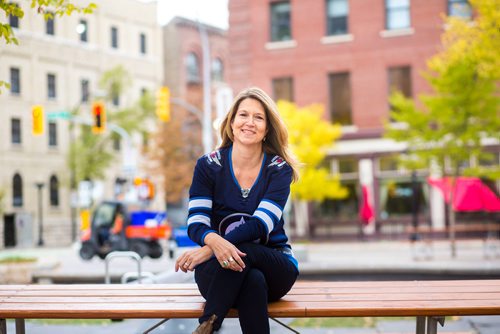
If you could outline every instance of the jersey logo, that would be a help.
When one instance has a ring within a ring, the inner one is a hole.
[[[219,225],[219,235],[223,236],[231,232],[241,226],[247,223],[248,219],[252,217],[251,215],[244,213],[233,213],[223,218]],[[267,237],[266,240],[257,239],[252,242],[257,243],[265,244],[268,242]]]
[[[207,159],[209,164],[214,163],[221,167],[222,167],[221,162],[221,156],[219,151],[217,150],[218,151],[214,151],[208,154],[207,155]]]
[[[286,162],[282,157],[276,155],[276,156],[273,157],[270,164],[269,163],[268,167],[277,166],[279,168],[280,168],[287,163]]]

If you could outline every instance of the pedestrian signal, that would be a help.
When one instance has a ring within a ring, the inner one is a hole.
[[[33,126],[32,127],[32,131],[33,135],[42,135],[44,131],[44,111],[43,106],[40,105],[36,105],[32,107],[32,122]]]
[[[104,132],[106,128],[106,114],[104,104],[101,102],[94,102],[92,106],[92,110],[93,122],[92,130],[94,134],[99,134]]]
[[[170,101],[170,92],[169,88],[164,86],[160,88],[157,92],[156,101],[156,112],[157,116],[161,121],[166,122],[170,121],[171,112]]]

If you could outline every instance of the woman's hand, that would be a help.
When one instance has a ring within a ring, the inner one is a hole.
[[[202,246],[204,247],[194,249],[187,251],[177,258],[175,265],[175,271],[177,272],[179,269],[187,274],[187,271],[193,271],[197,265],[207,261],[213,256],[213,252],[209,246]]]
[[[241,272],[245,268],[245,264],[241,257],[247,256],[242,252],[234,245],[219,235],[215,233],[208,233],[205,237],[204,241],[205,245],[208,245],[215,255],[219,262],[223,268]]]

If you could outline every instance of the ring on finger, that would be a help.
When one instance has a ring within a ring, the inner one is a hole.
[[[233,257],[231,257],[227,260],[230,262],[234,262],[235,261]]]
[[[224,260],[222,263],[223,267],[227,267],[229,265],[228,261]]]
[[[184,266],[184,268],[190,267],[189,266],[189,265],[186,261],[183,266]]]

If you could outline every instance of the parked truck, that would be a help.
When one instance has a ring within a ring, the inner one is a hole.
[[[103,259],[109,253],[113,251],[133,251],[137,253],[142,257],[148,256],[152,258],[158,258],[162,256],[163,250],[160,241],[169,239],[171,234],[171,227],[167,220],[166,212],[162,212],[143,210],[128,204],[116,201],[104,201],[95,208],[88,226],[82,227],[81,246],[79,253],[82,259],[89,260],[96,254]]]

